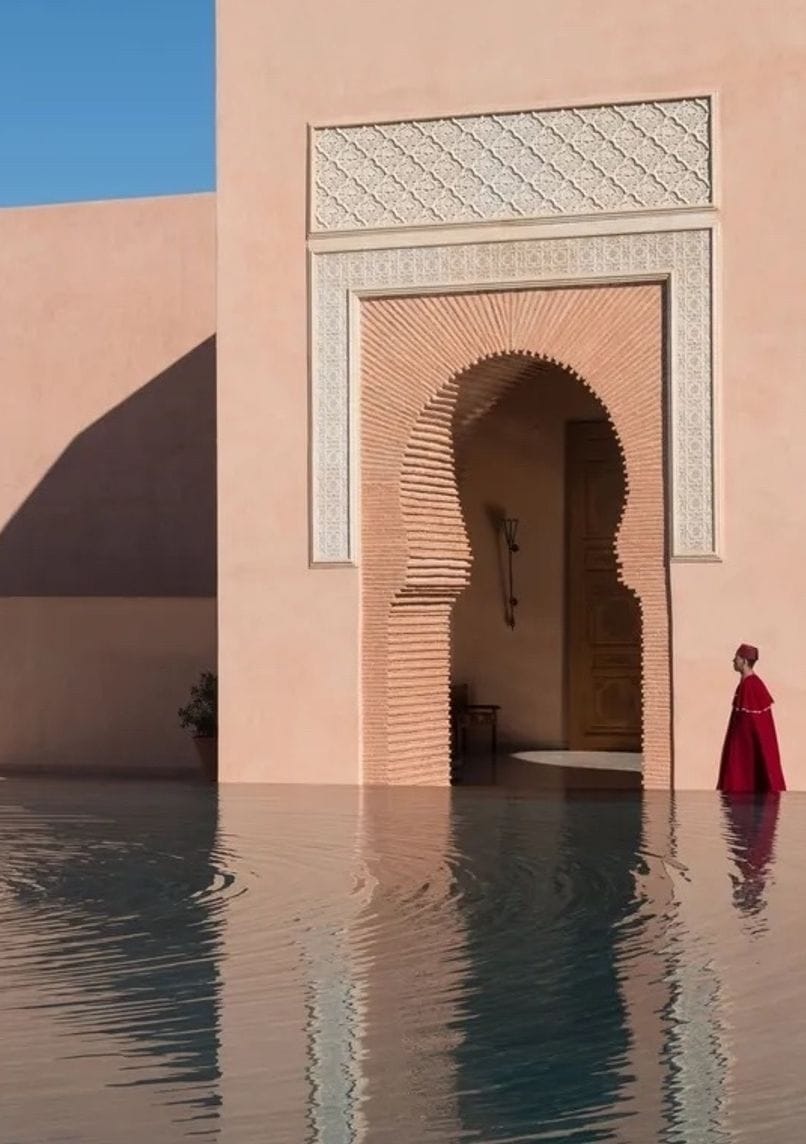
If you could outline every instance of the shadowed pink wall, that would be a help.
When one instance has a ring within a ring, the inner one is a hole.
[[[181,770],[196,765],[192,742],[177,726],[176,711],[201,668],[216,665],[215,455],[215,219],[212,195],[0,211],[0,364],[3,436],[0,504],[0,769]]]
[[[806,736],[806,695],[801,652],[804,454],[796,430],[806,416],[806,330],[802,321],[805,153],[798,143],[806,128],[803,70],[806,33],[801,3],[716,0],[704,5],[624,0],[597,9],[582,0],[552,6],[512,0],[495,5],[342,2],[235,0],[219,5],[218,308],[220,391],[220,598],[224,774],[232,778],[356,781],[359,750],[358,671],[359,583],[356,569],[307,569],[308,436],[305,222],[308,124],[366,122],[715,93],[716,182],[720,213],[717,436],[721,469],[717,493],[723,529],[722,563],[675,563],[672,569],[675,782],[679,787],[712,787],[734,678],[729,663],[737,641],[750,639],[762,649],[761,669],[774,693],[789,784],[806,788],[806,760],[797,749]]]

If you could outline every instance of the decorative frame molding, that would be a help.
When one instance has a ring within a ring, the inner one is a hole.
[[[443,244],[401,245],[358,250],[318,249],[310,254],[311,322],[311,561],[314,566],[353,565],[357,562],[358,474],[357,408],[359,397],[360,299],[379,295],[460,292],[659,281],[667,284],[670,549],[672,558],[692,560],[716,559],[713,351],[713,225],[710,219],[667,218],[665,228],[637,229],[571,235],[462,242],[459,234]]]
[[[673,99],[357,125],[316,127],[311,131],[310,232],[317,234],[527,219],[537,219],[709,207],[713,204],[711,98],[705,97]]]

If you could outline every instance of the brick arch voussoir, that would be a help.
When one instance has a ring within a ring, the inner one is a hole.
[[[621,458],[625,492],[615,543],[620,578],[639,600],[643,622],[644,742],[645,780],[650,787],[671,785],[670,700],[662,461],[662,410],[659,294],[644,293],[634,306],[619,288],[602,287],[592,311],[590,290],[516,292],[434,299],[421,297],[372,301],[362,333],[369,363],[364,362],[362,430],[369,456],[362,456],[362,505],[364,545],[362,576],[365,782],[442,784],[449,781],[448,700],[451,607],[469,580],[472,556],[459,501],[456,473],[457,402],[470,379],[499,362],[529,362],[555,366],[584,386],[599,401],[612,428]],[[480,396],[472,417],[482,417],[518,379],[504,376]],[[388,398],[395,391],[397,413],[390,417]],[[439,335],[438,352],[429,352]]]
[[[524,363],[554,367],[587,390],[600,404],[615,439],[621,463],[624,492],[614,543],[619,578],[641,603],[640,577],[630,577],[631,566],[628,557],[626,572],[621,542],[625,521],[629,519],[632,484],[627,452],[617,421],[606,400],[607,385],[596,384],[569,363],[553,355],[529,347],[484,353],[454,372],[425,403],[404,447],[401,471],[401,515],[406,531],[407,562],[403,579],[394,596],[398,599],[414,599],[418,593],[432,597],[444,592],[445,599],[452,604],[468,584],[473,560],[460,505],[457,481],[456,448],[463,435],[496,406],[513,389],[527,379]],[[464,423],[457,424],[460,395],[480,380],[483,384],[463,409]],[[490,366],[496,362],[519,363],[521,367],[490,374]]]

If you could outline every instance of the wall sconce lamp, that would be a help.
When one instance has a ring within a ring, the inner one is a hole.
[[[516,540],[519,523],[518,518],[505,518],[502,522],[502,529],[507,548],[508,560],[508,596],[505,615],[505,620],[508,626],[514,630],[515,626],[515,609],[519,603],[514,593],[513,556],[520,550]]]

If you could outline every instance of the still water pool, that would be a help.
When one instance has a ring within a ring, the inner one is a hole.
[[[806,796],[726,803],[714,793],[667,796],[522,795],[478,788],[449,791],[318,789],[5,780],[0,783],[0,1142],[6,1144],[171,1144],[198,1139],[236,1144],[477,1141],[776,1142],[791,1144],[806,1133],[806,1035],[804,885],[806,858]]]

